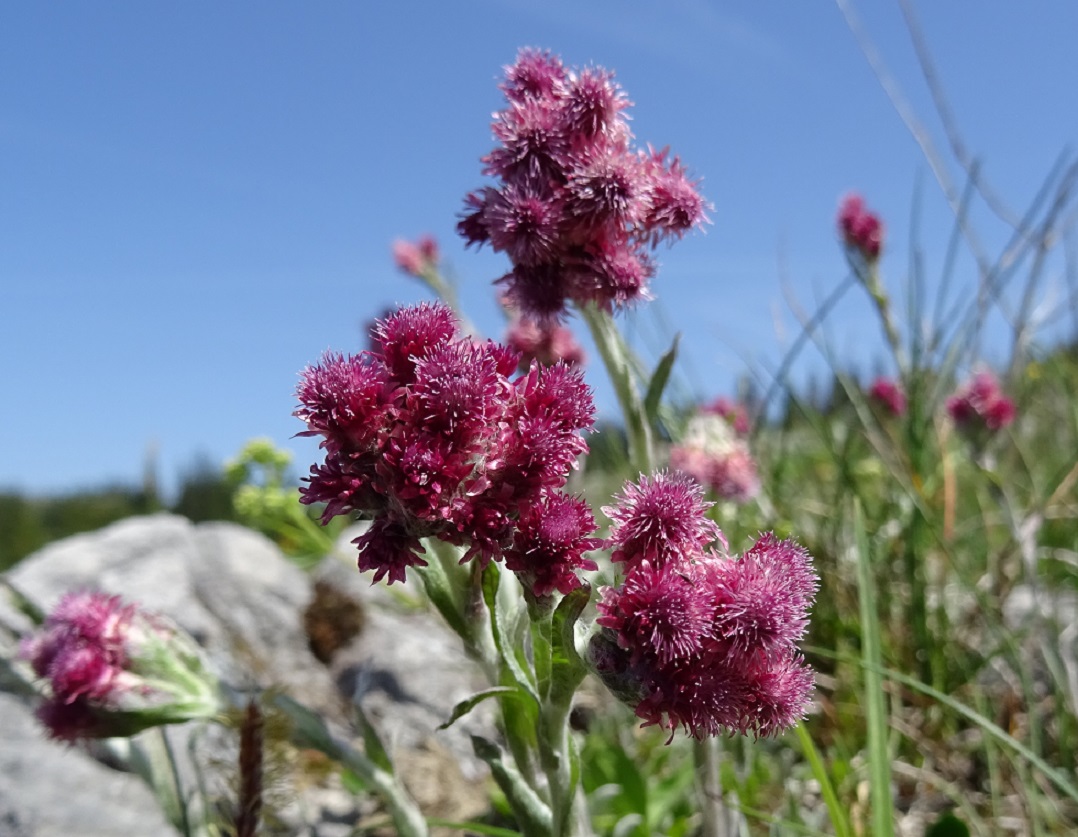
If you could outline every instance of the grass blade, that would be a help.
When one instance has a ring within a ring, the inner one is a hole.
[[[893,834],[893,803],[891,791],[891,759],[888,738],[888,717],[883,685],[880,625],[876,605],[876,594],[873,570],[860,502],[854,499],[854,530],[856,543],[863,671],[872,816],[871,833],[877,837],[888,837]]]

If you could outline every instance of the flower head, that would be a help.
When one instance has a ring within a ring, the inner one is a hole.
[[[869,396],[872,401],[878,404],[889,414],[896,417],[904,414],[906,409],[906,397],[899,383],[890,378],[878,377],[873,382],[869,390]]]
[[[562,318],[567,302],[594,303],[610,309],[648,298],[648,281],[655,271],[647,252],[663,240],[673,240],[706,221],[704,199],[676,156],[633,150],[626,112],[630,102],[610,72],[598,67],[572,71],[547,52],[523,50],[505,72],[506,107],[496,114],[491,130],[499,145],[483,158],[484,172],[499,182],[469,194],[457,229],[469,244],[486,244],[510,257],[512,269],[499,280],[516,309],[527,319],[549,322]]]
[[[701,413],[718,415],[727,420],[738,435],[746,435],[750,429],[750,424],[748,412],[745,406],[724,396],[719,396],[711,402],[705,405],[700,409]]]
[[[713,560],[706,563],[707,585],[714,595],[716,604],[715,621],[717,631],[729,644],[728,654],[748,657],[758,651],[771,659],[787,656],[794,644],[802,639],[808,627],[808,610],[818,590],[818,582],[808,552],[792,541],[780,541],[771,533],[763,535],[739,560]]]
[[[582,365],[585,361],[584,350],[570,329],[562,325],[547,322],[542,323],[516,316],[510,322],[505,339],[508,346],[519,352],[521,359],[521,366],[526,369],[534,359],[544,365],[549,365],[562,361],[570,365]]]
[[[747,502],[759,493],[760,483],[755,462],[746,441],[735,434],[735,426],[727,418],[716,412],[702,411],[691,418],[684,435],[670,450],[670,466],[686,473],[716,493],[719,498],[740,503]]]
[[[47,683],[47,698],[37,713],[40,720],[53,737],[68,740],[86,737],[127,736],[151,726],[213,716],[218,709],[217,686],[193,640],[167,620],[104,593],[82,591],[65,595],[37,632],[23,639],[19,655],[29,662],[35,674]]]
[[[413,242],[401,239],[396,240],[392,246],[393,257],[397,267],[405,273],[418,278],[422,278],[432,271],[437,269],[439,258],[439,249],[437,241],[433,236],[425,235]]]
[[[979,435],[997,431],[1011,424],[1017,415],[1014,402],[1005,395],[996,377],[989,370],[981,370],[965,383],[946,402],[947,410],[955,424],[970,434]]]
[[[608,544],[613,549],[612,560],[634,566],[644,560],[659,567],[670,561],[700,554],[707,545],[724,537],[717,525],[705,516],[706,511],[712,504],[704,500],[702,486],[689,475],[678,472],[660,472],[651,477],[641,475],[639,483],[627,483],[621,494],[616,496],[614,505],[603,508],[603,512],[613,521]]]
[[[714,602],[710,593],[699,585],[695,572],[686,572],[691,566],[680,567],[670,564],[657,568],[645,561],[629,574],[620,588],[603,588],[597,623],[616,632],[622,645],[629,649],[636,662],[643,658],[653,658],[663,665],[668,665],[679,659],[690,659],[700,653],[713,621]]]
[[[847,248],[856,253],[868,263],[873,263],[878,260],[882,249],[884,237],[884,225],[876,214],[868,211],[861,196],[852,193],[844,198],[838,213],[838,226],[840,234]]]
[[[588,504],[580,498],[552,491],[537,504],[522,511],[518,520],[513,545],[505,554],[506,567],[515,572],[530,588],[535,596],[548,596],[556,590],[565,595],[581,585],[577,570],[598,570],[597,564],[583,555],[602,546],[602,540],[590,537],[597,527]]]
[[[375,358],[382,361],[389,378],[401,384],[410,384],[414,378],[416,361],[434,347],[441,346],[455,336],[457,327],[456,319],[448,306],[441,304],[420,303],[416,306],[402,308],[375,322],[371,335]]]
[[[807,709],[815,678],[796,645],[804,636],[818,584],[808,553],[796,544],[766,534],[741,558],[714,551],[677,553],[660,566],[645,560],[628,566],[621,586],[602,588],[597,630],[589,645],[589,662],[616,696],[633,706],[645,725],[659,725],[674,732],[679,727],[698,739],[731,731],[768,736],[794,725]]]
[[[584,555],[600,543],[590,537],[596,525],[584,502],[559,493],[587,445],[581,434],[591,427],[595,413],[591,393],[579,371],[561,362],[546,367],[535,363],[514,378],[521,356],[509,347],[456,336],[456,321],[448,306],[424,304],[399,310],[378,321],[372,329],[372,349],[355,359],[332,355],[304,374],[298,392],[301,404],[294,414],[307,424],[306,435],[323,436],[324,461],[313,465],[300,494],[304,504],[324,503],[323,523],[338,515],[359,515],[373,520],[367,531],[356,540],[359,568],[391,583],[405,580],[408,566],[425,566],[421,539],[433,537],[464,548],[464,560],[506,560],[539,595],[571,590],[577,583],[576,571],[595,567]]]

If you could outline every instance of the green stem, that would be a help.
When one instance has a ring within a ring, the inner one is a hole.
[[[891,761],[888,737],[888,715],[882,675],[882,653],[879,616],[876,607],[876,593],[869,548],[860,502],[855,497],[853,519],[856,541],[858,590],[860,609],[862,658],[873,830],[870,832],[878,837],[893,835],[893,803],[891,791]]]
[[[630,462],[642,472],[650,472],[654,464],[653,433],[633,374],[629,351],[610,314],[598,308],[593,302],[578,308],[582,318],[587,325],[613,386],[623,415],[628,441]]]
[[[394,774],[383,769],[343,738],[331,732],[322,718],[306,707],[283,694],[271,697],[272,704],[293,723],[292,738],[298,746],[315,749],[354,772],[378,794],[389,810],[398,834],[402,837],[428,837],[429,833],[425,819],[414,801]]]
[[[737,832],[732,829],[728,809],[724,803],[720,769],[721,752],[719,739],[714,738],[693,741],[693,755],[695,767],[695,781],[702,822],[701,829],[701,837],[730,837]]]
[[[168,736],[166,726],[160,726],[158,732],[164,753],[166,757],[177,800],[177,816],[179,820],[178,826],[184,837],[193,837],[189,815],[187,802],[183,788],[178,764]]]
[[[820,785],[821,791],[836,837],[850,837],[851,832],[847,816],[840,803],[829,774],[811,737],[803,721],[794,727],[803,751],[814,777]]]

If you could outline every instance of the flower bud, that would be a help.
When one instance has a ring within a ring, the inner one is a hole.
[[[67,593],[35,633],[22,639],[19,655],[29,662],[35,674],[44,680],[46,699],[36,714],[51,736],[60,740],[129,736],[152,726],[214,716],[220,707],[218,686],[196,642],[168,619],[123,602],[121,598],[92,590]]]

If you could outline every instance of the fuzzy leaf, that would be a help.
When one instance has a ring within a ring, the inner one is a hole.
[[[648,384],[644,400],[644,409],[650,423],[653,428],[658,424],[659,412],[664,391],[669,381],[672,369],[677,357],[680,339],[680,333],[675,335],[674,339],[670,348],[659,360]]]
[[[473,734],[471,738],[475,755],[487,763],[495,780],[507,799],[525,835],[548,835],[552,833],[553,821],[550,809],[527,783],[513,764],[504,758],[503,751],[494,742]]]
[[[552,618],[551,640],[552,648],[550,699],[552,703],[570,702],[577,687],[586,675],[588,669],[576,650],[575,637],[576,625],[591,597],[591,586],[585,583],[572,591],[559,602]]]
[[[449,719],[436,728],[442,730],[449,728],[455,721],[467,714],[481,702],[492,697],[522,695],[521,689],[499,686],[481,691],[458,703],[454,708]]]

